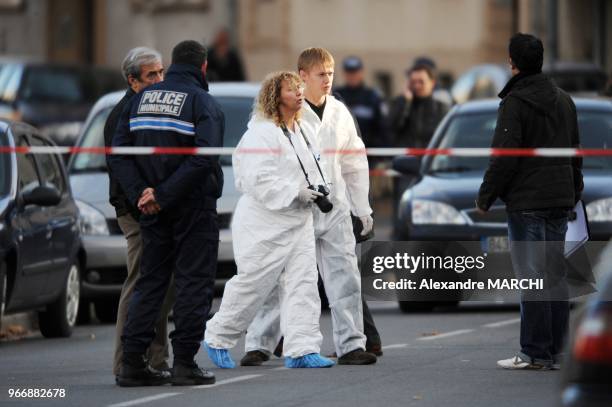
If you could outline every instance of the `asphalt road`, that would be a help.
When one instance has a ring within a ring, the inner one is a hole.
[[[190,406],[351,406],[496,406],[553,406],[558,396],[559,371],[540,372],[506,371],[496,368],[495,360],[512,356],[518,345],[518,309],[511,307],[465,305],[459,309],[420,314],[401,314],[394,303],[374,303],[371,308],[384,340],[384,354],[376,365],[363,367],[337,366],[330,369],[287,370],[280,359],[275,359],[264,366],[226,370],[213,369],[217,376],[217,385],[199,388],[166,386],[153,388],[124,389],[116,387],[111,372],[114,327],[110,325],[78,326],[72,338],[51,340],[36,336],[0,344],[0,405],[98,406],[169,405],[185,407]],[[8,389],[29,389],[65,389],[65,398],[29,399],[8,398]],[[326,311],[321,319],[324,336],[323,353],[332,353],[330,316]],[[197,359],[202,367],[213,368],[205,354],[200,352]],[[243,353],[243,343],[231,352],[238,361]]]

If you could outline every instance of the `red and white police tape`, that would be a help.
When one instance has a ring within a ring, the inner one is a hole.
[[[363,154],[374,157],[393,157],[405,155],[410,156],[433,156],[438,155],[464,157],[480,157],[503,156],[528,157],[561,157],[612,156],[612,149],[543,148],[437,148],[433,149],[411,148],[369,148],[365,149],[343,150],[322,150],[322,154],[326,155],[333,154],[346,154],[350,155]],[[24,146],[13,147],[7,146],[0,146],[0,153],[39,154],[93,154],[116,155],[232,155],[236,149],[232,147],[223,147],[219,148],[209,147],[198,148],[168,147],[98,147]],[[237,151],[244,154],[280,154],[280,149],[250,148],[242,148]]]
[[[612,149],[585,149],[563,148],[538,148],[534,149],[526,148],[507,149],[497,148],[453,148],[431,149],[407,148],[367,148],[369,149],[343,150],[323,150],[322,154],[366,154],[373,157],[420,156],[434,156],[438,155],[462,157],[480,157],[503,156],[526,157],[563,157],[612,156]],[[93,154],[116,155],[232,155],[236,149],[231,147],[214,148],[146,147],[97,147],[25,146],[14,147],[0,146],[0,153],[37,154]],[[280,154],[280,149],[272,149],[242,148],[237,151],[244,154]],[[394,177],[400,175],[396,170],[383,168],[370,169],[370,176],[383,176]]]

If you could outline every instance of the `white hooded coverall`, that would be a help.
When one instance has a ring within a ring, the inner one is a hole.
[[[249,123],[247,132],[242,137],[233,156],[233,163],[236,187],[242,194],[237,204],[231,226],[237,273],[226,285],[220,309],[207,324],[204,341],[212,348],[233,348],[274,288],[280,303],[280,323],[285,334],[284,356],[295,358],[312,353],[319,353],[322,339],[319,327],[320,303],[317,286],[317,276],[312,212],[310,206],[297,201],[298,192],[306,187],[307,183],[292,146],[282,130],[271,121],[254,116]],[[290,136],[312,183],[319,182],[314,160],[299,132]]]
[[[334,206],[331,212],[324,214],[313,204],[314,226],[316,241],[317,261],[331,309],[334,343],[338,357],[357,349],[365,349],[366,338],[363,332],[363,317],[361,293],[361,282],[355,252],[356,241],[354,237],[350,212],[359,217],[370,215],[372,211],[369,204],[369,177],[367,157],[364,144],[357,132],[354,120],[346,106],[332,96],[327,96],[322,121],[307,103],[303,109],[302,126],[307,134],[320,151],[323,171],[327,182],[331,183],[331,200]],[[273,291],[247,331],[245,348],[247,352],[258,350],[270,353],[275,349],[281,336],[288,334],[279,323],[279,292]]]

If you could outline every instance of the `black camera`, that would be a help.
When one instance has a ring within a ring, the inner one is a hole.
[[[324,195],[319,197],[313,202],[320,208],[321,212],[326,213],[330,212],[333,208],[333,204],[329,200],[327,197],[330,193],[330,189],[323,185],[318,185],[317,189],[311,185],[307,188],[320,193]]]

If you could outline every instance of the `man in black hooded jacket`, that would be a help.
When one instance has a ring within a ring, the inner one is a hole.
[[[521,301],[520,352],[513,358],[498,361],[499,366],[508,369],[549,369],[557,366],[568,327],[569,313],[563,256],[564,239],[571,210],[579,199],[583,188],[580,158],[556,157],[501,156],[492,158],[480,189],[476,205],[482,211],[487,211],[498,197],[505,202],[508,214],[509,236],[513,266],[517,278],[543,278],[545,290],[539,291],[523,291]],[[501,99],[497,123],[492,148],[578,148],[579,142],[576,108],[571,98],[549,78],[542,74],[543,52],[542,42],[534,36],[518,33],[510,39],[509,52],[513,77],[499,95]]]

